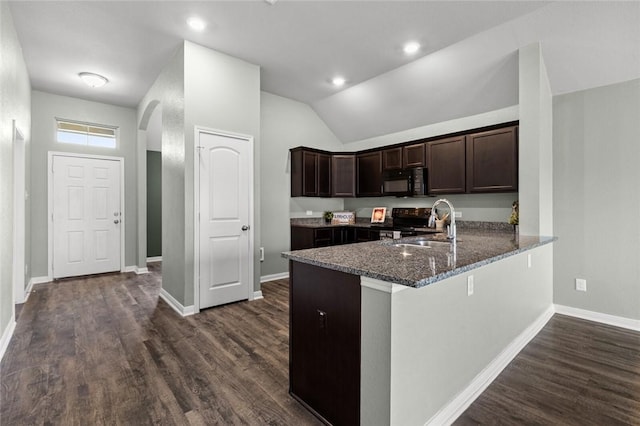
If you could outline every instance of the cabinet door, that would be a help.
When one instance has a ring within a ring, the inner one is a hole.
[[[421,143],[417,144],[409,145],[403,148],[403,168],[422,167],[426,167],[425,156],[426,147],[425,143]]]
[[[313,152],[303,151],[302,154],[303,178],[303,184],[302,184],[304,196],[317,196],[318,192],[317,179],[317,159],[318,155]]]
[[[332,155],[332,197],[355,197],[356,193],[356,156],[351,154]]]
[[[465,171],[466,167],[465,154],[465,136],[459,136],[445,139],[427,142],[428,180],[428,194],[445,194],[464,193],[466,190],[466,175]]]
[[[386,149],[382,151],[383,163],[383,171],[401,169],[403,164],[403,148],[401,147]]]
[[[321,197],[331,197],[331,156],[326,154],[317,154],[317,195]]]
[[[361,293],[359,276],[348,274],[298,262],[290,262],[290,285],[289,370],[290,392],[304,402],[328,422],[335,425],[360,425],[360,361]]]
[[[357,156],[357,197],[376,196],[382,196],[382,155],[381,151],[376,151],[371,153],[359,154]]]
[[[501,192],[518,191],[518,159],[517,126],[467,135],[466,147],[467,153],[467,190],[472,193],[487,192]]]
[[[359,243],[360,242],[366,242],[370,241],[370,230],[367,228],[356,228],[355,237],[355,241]]]
[[[290,226],[290,250],[299,250],[313,248],[314,246],[314,229],[306,227]]]
[[[320,228],[318,229],[314,229],[314,248],[319,247],[325,247],[333,245],[333,228]]]

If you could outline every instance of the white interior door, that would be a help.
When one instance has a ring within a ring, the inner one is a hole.
[[[250,200],[251,144],[249,140],[208,133],[201,131],[198,133],[199,169],[199,265],[198,269],[199,287],[199,308],[206,308],[245,299],[249,297],[251,255],[250,250]]]
[[[117,160],[100,159],[58,155],[54,155],[52,159],[53,185],[53,277],[58,278],[116,271],[121,270],[121,230],[122,222],[120,190],[121,162]]]

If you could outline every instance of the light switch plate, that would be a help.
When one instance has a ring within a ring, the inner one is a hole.
[[[306,213],[307,216],[311,216],[313,213],[313,211],[311,210],[307,210]]]
[[[455,211],[454,216],[456,218],[462,218],[462,211]]]
[[[582,279],[576,278],[575,282],[575,286],[577,291],[581,291],[586,292],[587,290],[587,286],[586,279]]]
[[[467,295],[470,296],[474,294],[474,277],[475,276],[471,275],[467,277]]]

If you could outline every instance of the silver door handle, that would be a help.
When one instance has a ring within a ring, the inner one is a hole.
[[[119,222],[120,221],[116,219],[115,221],[114,219],[114,224],[118,224]]]
[[[250,229],[250,227],[246,225],[245,225],[241,227],[242,231],[246,231]]]

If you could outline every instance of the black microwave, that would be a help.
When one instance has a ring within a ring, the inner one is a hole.
[[[382,177],[382,185],[383,195],[387,196],[410,197],[427,195],[427,168],[410,168],[408,169],[403,169],[384,171]]]

